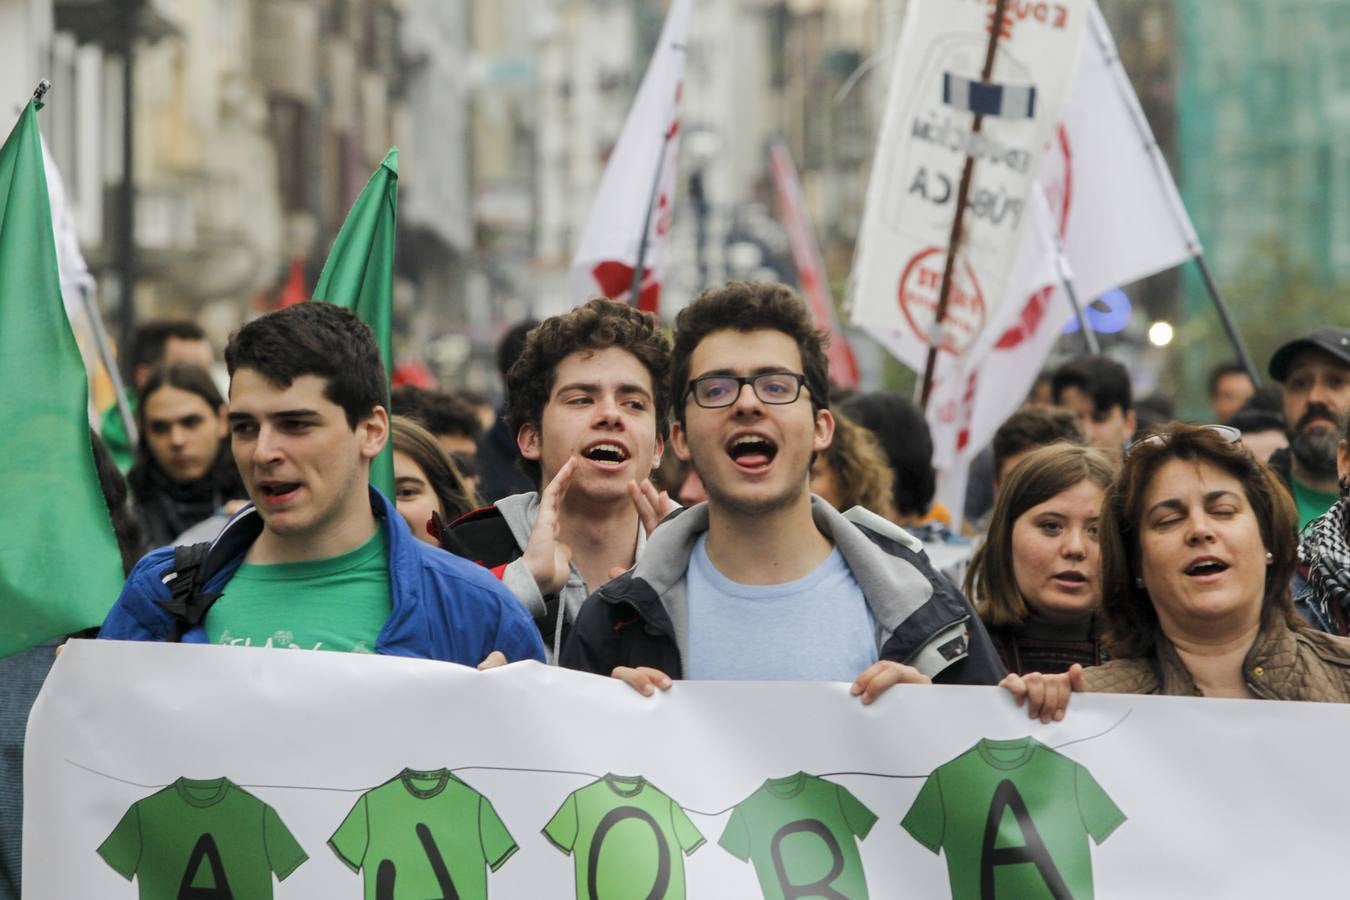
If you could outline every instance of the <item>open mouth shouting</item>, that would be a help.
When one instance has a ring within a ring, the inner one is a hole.
[[[623,445],[612,441],[601,441],[589,445],[581,451],[581,456],[603,468],[616,469],[622,467],[628,460],[631,454]]]
[[[765,471],[770,467],[778,451],[776,443],[763,435],[752,433],[742,433],[732,437],[726,447],[726,451],[739,470],[749,473],[757,473]]]
[[[1215,580],[1225,572],[1229,567],[1227,563],[1213,556],[1203,556],[1192,561],[1184,570],[1185,575],[1206,583]]]
[[[256,501],[260,504],[271,507],[284,505],[294,499],[301,486],[299,482],[270,480],[258,482],[257,486],[259,496]]]

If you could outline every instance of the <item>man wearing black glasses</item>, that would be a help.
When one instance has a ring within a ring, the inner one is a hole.
[[[676,419],[671,432],[671,447],[698,470],[710,499],[667,520],[653,533],[638,565],[587,598],[560,660],[566,666],[620,678],[644,694],[669,688],[674,678],[852,681],[852,692],[868,704],[892,684],[937,682],[996,684],[1005,673],[981,624],[957,589],[930,566],[917,540],[879,516],[857,509],[845,517],[808,492],[812,457],[829,447],[835,423],[828,407],[828,366],[823,335],[813,328],[805,306],[784,286],[764,283],[735,283],[705,293],[677,317],[670,385]]]

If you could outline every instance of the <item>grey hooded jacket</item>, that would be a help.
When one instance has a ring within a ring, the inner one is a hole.
[[[1007,674],[983,626],[959,590],[931,566],[919,542],[900,527],[858,506],[843,515],[815,496],[811,508],[815,526],[837,546],[861,588],[877,622],[878,658],[910,665],[939,682],[995,685]],[[667,518],[653,534],[633,569],[602,587],[588,598],[576,619],[558,662],[567,667],[607,675],[617,666],[649,666],[681,679],[687,662],[688,632],[686,572],[694,542],[709,527],[706,503]]]

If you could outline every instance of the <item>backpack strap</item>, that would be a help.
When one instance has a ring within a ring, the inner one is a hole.
[[[222,596],[221,592],[205,593],[200,590],[203,582],[203,567],[212,542],[203,542],[175,547],[174,571],[163,577],[171,592],[170,598],[160,604],[173,616],[166,642],[181,642],[184,633],[202,622],[211,605]]]

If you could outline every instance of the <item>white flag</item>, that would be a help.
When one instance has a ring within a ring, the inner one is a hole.
[[[1038,175],[1042,153],[1061,117],[1087,21],[1087,0],[1009,5],[1002,23],[994,23],[985,3],[912,0],[902,34],[867,198],[850,287],[851,316],[899,359],[921,372],[932,342],[947,356],[962,358],[997,319],[1020,244],[1028,191]],[[963,238],[953,270],[949,302],[939,336],[933,329],[963,171],[969,157],[976,161],[963,220]],[[989,80],[982,79],[992,29],[998,25],[1000,36]]]
[[[991,439],[998,427],[1021,405],[1061,331],[1074,314],[1060,280],[1069,275],[1083,304],[1107,290],[1178,265],[1201,252],[1201,245],[1118,55],[1111,34],[1095,0],[1089,0],[1087,29],[1076,78],[1064,110],[1064,118],[1045,153],[1037,194],[1029,204],[1029,219],[1005,301],[1007,313],[973,344],[961,369],[943,354],[928,416],[934,435],[934,464],[938,471],[938,498],[959,516],[970,461]]]
[[[679,131],[679,112],[691,0],[673,0],[653,57],[604,172],[569,274],[569,286],[574,301],[579,303],[597,294],[631,303],[646,311],[655,312],[658,308],[665,243],[672,219]],[[630,297],[644,233],[648,239],[643,253],[639,298]]]
[[[1044,158],[1041,178],[1074,272],[1077,293],[1084,303],[1109,290],[1180,264],[1201,252],[1201,245],[1119,57],[1112,36],[1095,0],[1089,0],[1088,26],[1076,78],[1064,112],[1063,123]]]
[[[1001,423],[1022,404],[1053,345],[1073,313],[1057,272],[1054,221],[1038,186],[1029,197],[1028,222],[1010,281],[1013,285],[990,329],[998,337],[980,359],[968,359],[963,363],[946,354],[941,354],[926,416],[932,433],[938,485],[935,499],[944,504],[958,521],[962,513],[969,466],[975,455],[986,446]]]

